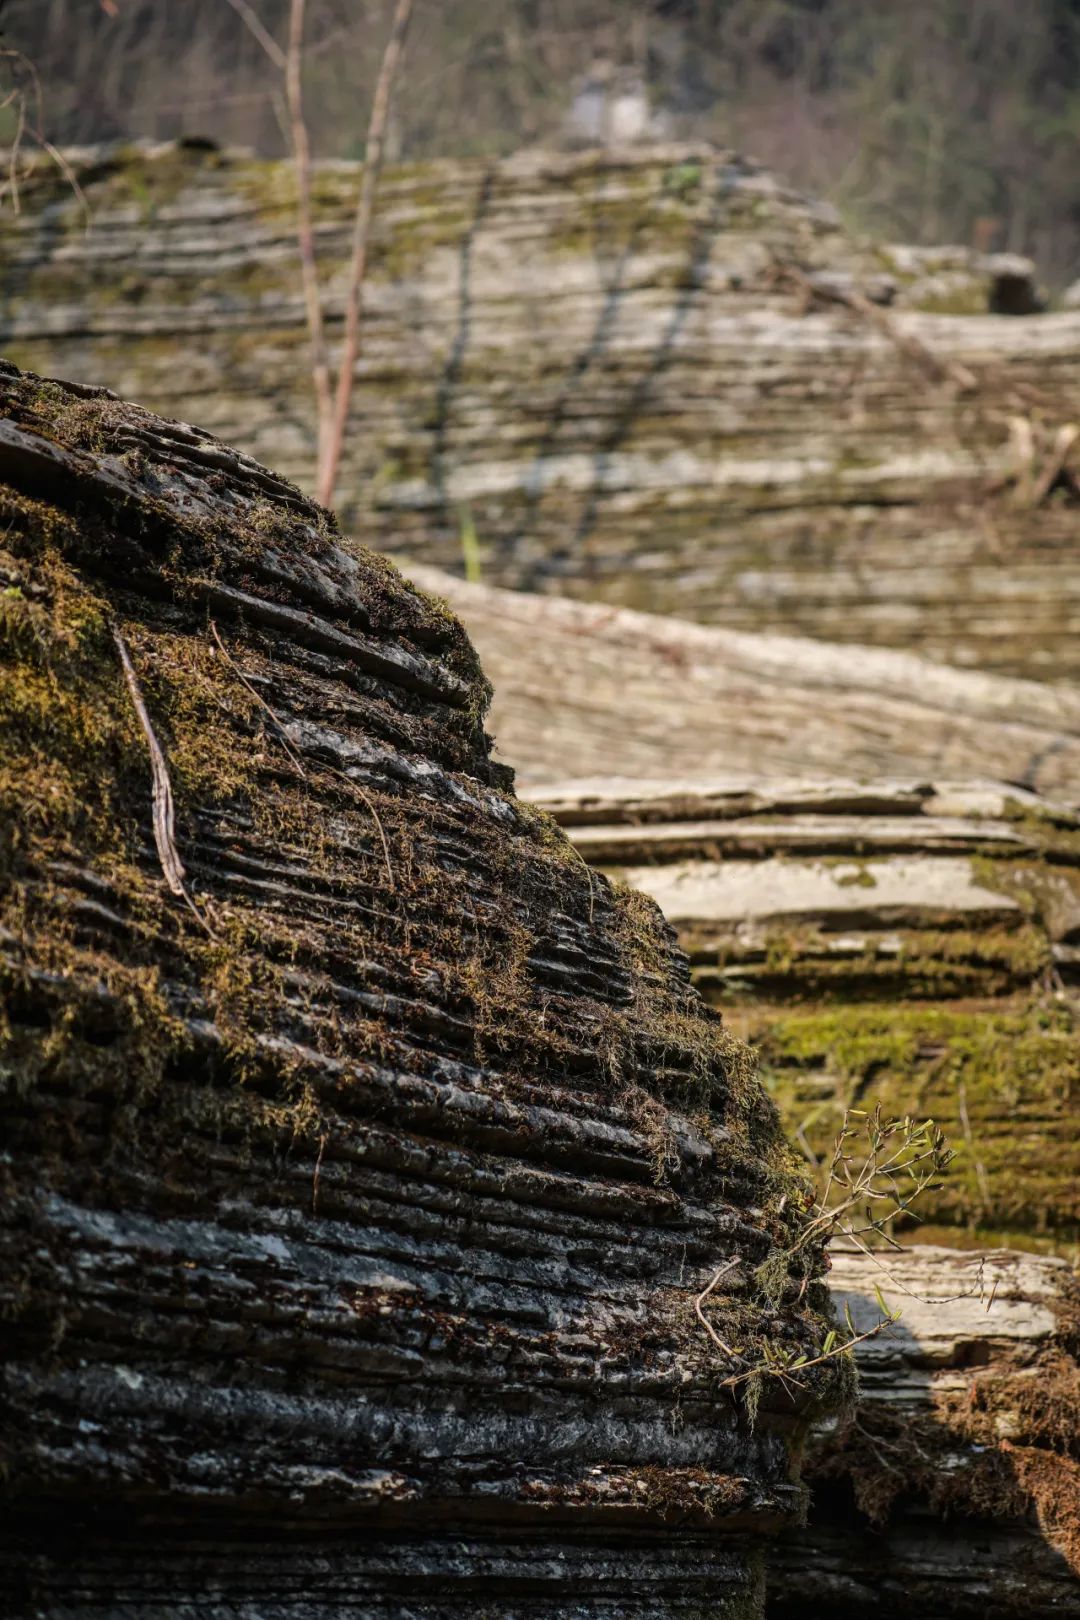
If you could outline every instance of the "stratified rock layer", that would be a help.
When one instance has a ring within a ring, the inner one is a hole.
[[[769,1620],[802,1620],[808,1615],[850,1620],[871,1612],[885,1620],[909,1620],[913,1612],[965,1620],[1068,1616],[1080,1611],[1080,1295],[1076,1276],[1064,1261],[1011,1251],[977,1252],[922,1246],[872,1259],[855,1251],[833,1250],[832,1290],[861,1333],[881,1319],[877,1293],[903,1314],[898,1324],[859,1346],[860,1396],[858,1410],[821,1428],[811,1439],[803,1467],[814,1493],[809,1524],[787,1534],[770,1559]]]
[[[1056,679],[1080,673],[1080,576],[1075,563],[1078,447],[1068,448],[1080,372],[1080,313],[1003,315],[1002,278],[960,251],[922,252],[854,243],[830,214],[729,153],[667,146],[622,153],[522,154],[501,162],[451,162],[389,170],[381,185],[357,392],[338,499],[345,526],[378,548],[459,570],[468,526],[475,528],[485,579],[758,630],[908,648],[948,662]],[[294,230],[295,187],[290,167],[171,147],[74,153],[94,229],[54,167],[46,163],[3,228],[0,342],[23,365],[110,385],[167,412],[201,422],[306,486],[313,479],[314,424]],[[316,172],[316,242],[325,279],[332,342],[339,333],[358,169],[335,163]]]
[[[1080,822],[1074,810],[995,783],[792,781],[583,782],[539,791],[536,798],[565,825],[585,859],[654,898],[675,926],[702,994],[729,1007],[734,1027],[754,1042],[789,1132],[815,1157],[828,1152],[848,1106],[934,1116],[959,1154],[941,1190],[919,1203],[923,1221],[945,1230],[963,1227],[1074,1250],[1080,1236],[1080,1155],[1073,1123],[1080,1086]]]
[[[447,602],[461,618],[495,687],[490,720],[501,757],[513,765],[518,781],[531,790],[575,777],[614,777],[668,781],[730,774],[870,778],[901,776],[954,779],[990,774],[1074,803],[1080,801],[1080,694],[1072,688],[946,667],[911,654],[692,624],[686,620],[468,583],[441,570],[413,564],[411,577]]]
[[[0,374],[0,886],[3,1398],[0,1587],[4,1614],[302,1620],[330,1613],[385,1617],[760,1614],[759,1534],[783,1524],[800,1497],[787,1472],[787,1438],[800,1413],[776,1381],[763,1383],[756,1427],[723,1377],[758,1365],[766,1344],[812,1354],[825,1330],[819,1254],[777,1291],[776,1259],[797,1233],[804,1192],[744,1050],[690,987],[686,962],[652,904],[593,876],[554,827],[512,797],[482,733],[487,687],[459,624],[374,555],[342,548],[325,516],[280,479],[205,435],[103,395],[4,370]],[[721,1357],[692,1308],[717,1268],[737,1259],[705,1308],[739,1337],[741,1360]],[[833,1361],[806,1376],[803,1403],[843,1381]],[[151,827],[151,749],[161,751]],[[768,1300],[754,1276],[769,1261]]]

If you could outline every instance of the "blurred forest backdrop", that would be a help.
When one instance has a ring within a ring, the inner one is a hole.
[[[576,79],[598,55],[641,73],[674,134],[734,147],[838,205],[852,226],[897,240],[962,242],[1031,253],[1052,288],[1080,275],[1080,0],[553,0],[419,0],[397,102],[395,148],[401,158],[496,153],[559,136]],[[6,44],[25,52],[41,72],[48,134],[59,142],[198,134],[275,155],[284,149],[276,73],[228,0],[7,0],[2,16]],[[307,88],[315,152],[323,156],[359,156],[392,0],[309,0]],[[288,0],[249,0],[251,10],[281,40]]]

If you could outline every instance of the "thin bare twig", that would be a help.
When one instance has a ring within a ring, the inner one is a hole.
[[[283,74],[286,69],[286,54],[269,33],[247,0],[226,0],[243,21],[269,58]]]
[[[878,1257],[867,1245],[863,1244],[854,1232],[845,1231],[841,1234],[857,1248],[888,1280],[897,1291],[923,1304],[936,1305],[950,1304],[968,1298],[983,1299],[984,1288],[985,1258],[977,1262],[976,1287],[948,1296],[923,1296],[908,1288]]]
[[[153,826],[155,842],[164,877],[172,893],[178,897],[185,896],[184,870],[175,841],[174,803],[165,756],[154,731],[125,641],[119,629],[114,626],[113,635],[133,705],[147,742],[151,760],[153,784],[152,792]]]
[[[17,102],[17,123],[11,149],[9,169],[9,183],[12,201],[12,209],[17,217],[21,211],[18,171],[18,163],[25,126],[25,98],[13,91]]]
[[[342,771],[335,767],[331,767],[333,773],[345,781],[348,785],[366,805],[380,837],[388,878],[388,884],[392,892],[396,886],[394,872],[388,843],[382,823],[374,804],[367,792]]]
[[[799,293],[807,309],[815,299],[847,307],[878,328],[904,353],[913,360],[934,380],[950,380],[961,392],[969,393],[978,389],[981,379],[970,369],[951,357],[941,357],[914,333],[903,329],[893,317],[855,288],[847,288],[812,280],[800,266],[789,263],[776,263],[774,271],[776,280],[788,283]]]
[[[697,1297],[694,1305],[695,1313],[710,1338],[723,1353],[735,1360],[743,1359],[717,1334],[705,1315],[702,1308],[706,1300],[713,1292],[724,1276],[737,1267],[740,1262],[738,1256],[719,1267],[706,1287]]]
[[[354,225],[352,256],[346,302],[343,350],[338,372],[336,395],[318,481],[318,501],[326,507],[332,503],[345,435],[360,344],[361,309],[371,226],[393,88],[413,9],[413,0],[397,0],[394,18],[378,76],[366,140],[362,183]],[[303,0],[294,0],[294,7],[303,7]]]
[[[138,679],[124,638],[118,627],[114,625],[113,634],[129,693],[148,746],[152,771],[152,818],[154,838],[162,871],[170,891],[184,901],[208,933],[212,931],[191,897],[184,882],[185,873],[176,843],[174,802],[166,759],[151,722]]]
[[[320,1137],[319,1150],[314,1170],[312,1188],[312,1214],[316,1215],[320,1176],[326,1144],[328,1139],[328,1133],[323,1133]]]
[[[332,393],[315,248],[311,188],[311,154],[302,96],[303,39],[306,0],[291,0],[287,49],[284,55],[285,92],[289,118],[290,139],[297,187],[297,239],[300,256],[302,284],[311,353],[312,378],[316,402],[318,455],[318,487],[322,489],[323,473],[332,420]]]
[[[300,760],[288,742],[283,723],[270,705],[257,691],[225,648],[215,622],[211,620],[210,629],[218,648],[248,693],[266,712],[274,723],[279,740],[300,778],[307,780],[307,774]],[[367,808],[379,835],[388,877],[388,883],[391,890],[395,888],[395,877],[386,834],[374,804],[369,795],[343,771],[331,766],[329,770],[343,781],[363,802]]]
[[[958,1108],[959,1117],[966,1145],[971,1156],[982,1203],[984,1215],[991,1209],[992,1203],[987,1173],[976,1148],[967,1106],[966,1088],[964,1082],[960,1081],[957,1088]]]
[[[229,653],[220,636],[215,622],[210,620],[210,629],[219,651],[251,697],[267,714],[273,722],[279,735],[279,740],[293,765],[302,778],[306,778],[306,773],[300,760],[287,740],[283,723],[269,704],[258,692]]]
[[[23,141],[28,138],[35,142],[58,168],[83,212],[86,229],[90,227],[91,215],[87,199],[70,164],[64,155],[44,134],[44,102],[40,77],[33,63],[21,51],[0,46],[0,61],[10,64],[14,81],[13,89],[4,99],[4,107],[15,101],[18,109],[16,131],[9,159],[9,177],[0,194],[11,190],[14,213],[19,214],[20,205],[18,165]],[[22,73],[29,79],[29,92],[18,80]],[[28,106],[31,102],[35,112],[32,118],[28,115]]]
[[[1068,463],[1071,450],[1080,434],[1080,430],[1074,422],[1061,425],[1056,433],[1053,448],[1031,493],[1030,503],[1033,508],[1040,507],[1062,478],[1066,478],[1075,491],[1077,479],[1069,472]]]

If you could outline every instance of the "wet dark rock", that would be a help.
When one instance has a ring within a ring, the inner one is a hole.
[[[837,1398],[845,1371],[833,1360],[788,1394],[776,1380],[724,1387],[771,1347],[812,1354],[826,1331],[818,1252],[760,1298],[755,1271],[793,1243],[804,1190],[747,1052],[691,988],[686,960],[654,905],[591,874],[554,825],[515,799],[483,732],[488,686],[458,621],[375,555],[343,545],[330,520],[284,481],[202,433],[96,392],[2,369],[0,380],[0,1304],[5,1338],[0,1439],[0,1608],[11,1617],[191,1616],[201,1620],[303,1620],[333,1613],[392,1617],[760,1614],[762,1541],[800,1507],[789,1446],[814,1406]],[[692,1308],[721,1263],[738,1258],[707,1308],[741,1355],[720,1355]],[[152,818],[151,746],[162,760]],[[171,836],[162,773],[176,800]]]

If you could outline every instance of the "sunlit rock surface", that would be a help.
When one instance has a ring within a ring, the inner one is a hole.
[[[357,390],[338,499],[345,527],[384,551],[460,570],[463,533],[476,528],[484,580],[666,612],[736,628],[909,648],[952,663],[1058,680],[1080,672],[1080,576],[1075,559],[1077,473],[1060,437],[1074,421],[1080,369],[1080,312],[1038,313],[1030,266],[1015,257],[856,242],[831,214],[730,153],[672,145],[398,167],[381,184]],[[294,234],[294,181],[288,165],[167,147],[86,152],[73,158],[94,226],[51,166],[24,190],[22,215],[3,217],[0,337],[5,353],[36,369],[97,382],[214,430],[307,487],[314,471],[314,421]],[[316,174],[317,243],[334,341],[340,329],[357,169],[337,162]]]
[[[793,1136],[816,1159],[827,1155],[849,1105],[934,1117],[944,1126],[958,1156],[940,1191],[920,1199],[921,1218],[946,1242],[975,1233],[983,1243],[1007,1239],[1077,1254],[1080,1243],[1080,1153],[1072,1126],[1080,1077],[1080,824],[1077,811],[1010,786],[990,782],[727,779],[644,783],[592,780],[535,790],[535,799],[560,820],[585,859],[654,898],[677,930],[697,986],[757,1048],[765,1077]]]

